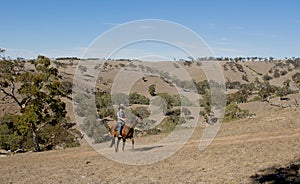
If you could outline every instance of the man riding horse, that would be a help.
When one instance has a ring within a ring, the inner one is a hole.
[[[122,138],[120,137],[122,137],[122,131],[121,133],[122,127],[126,122],[127,121],[124,110],[124,105],[122,104],[121,103],[118,109],[117,116],[118,135],[118,137]]]
[[[132,149],[134,149],[134,130],[135,126],[139,123],[143,123],[143,121],[139,117],[133,118],[135,119],[130,122],[128,121],[125,115],[124,109],[125,109],[124,105],[121,104],[118,109],[119,110],[117,113],[117,125],[115,126],[111,126],[111,127],[106,123],[104,124],[106,128],[110,131],[112,138],[111,144],[110,146],[111,148],[114,144],[116,153],[118,150],[118,146],[121,139],[123,140],[123,145],[122,150],[124,151],[126,139],[131,139],[132,143]],[[118,138],[117,144],[115,144],[115,137],[119,137]]]

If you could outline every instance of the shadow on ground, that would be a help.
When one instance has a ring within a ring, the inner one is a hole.
[[[160,146],[150,146],[146,147],[136,148],[132,151],[136,152],[142,152],[151,150],[156,148],[160,148],[164,146],[162,145],[158,145]]]
[[[296,161],[296,162],[288,164],[288,166],[284,167],[276,167],[274,166],[266,169],[260,170],[254,175],[253,175],[250,177],[254,183],[263,183],[282,184],[290,184],[295,183],[300,184],[300,159]]]

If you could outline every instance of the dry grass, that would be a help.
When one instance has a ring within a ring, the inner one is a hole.
[[[245,120],[228,123],[224,123],[218,135],[214,141],[205,151],[201,152],[198,149],[199,140],[202,134],[203,128],[197,128],[191,139],[183,148],[170,158],[157,163],[141,166],[132,166],[118,163],[107,159],[99,154],[87,145],[76,148],[38,153],[30,153],[20,154],[0,159],[1,166],[0,171],[1,175],[0,180],[1,183],[127,183],[131,182],[146,183],[251,183],[250,176],[263,169],[277,165],[283,165],[295,159],[300,157],[300,134],[299,109],[293,110],[280,110],[276,112],[270,112],[267,116],[275,118],[266,120],[266,117],[258,117],[254,119]],[[145,137],[136,139],[136,143],[157,141],[162,135]],[[127,153],[112,153],[121,155]],[[286,117],[286,119],[280,119],[280,117]]]
[[[222,124],[221,129],[213,142],[205,151],[201,152],[197,149],[203,130],[203,126],[197,128],[193,135],[186,145],[179,151],[171,157],[160,162],[152,164],[140,166],[133,166],[122,164],[109,160],[95,151],[83,141],[82,147],[37,153],[31,153],[17,154],[12,156],[0,158],[0,183],[252,183],[251,177],[260,170],[276,166],[283,166],[296,159],[300,158],[300,136],[299,132],[300,128],[300,109],[293,108],[283,109],[267,106],[261,102],[252,102],[245,104],[240,104],[242,108],[248,109],[252,112],[257,113],[257,117],[253,119],[246,119]],[[149,97],[148,88],[152,83],[156,83],[159,92],[176,93],[173,88],[169,87],[160,79],[156,77],[149,77],[147,82],[138,81],[132,88],[132,92],[136,91],[144,95]],[[270,68],[274,66],[273,64],[265,63],[250,62],[246,65],[261,73],[267,73]],[[192,75],[197,81],[206,79],[200,67],[196,66],[190,67],[184,66]],[[164,134],[137,138],[136,139],[137,144],[154,142],[165,136]],[[0,116],[7,112],[9,108],[14,107],[11,101],[1,102],[0,111]],[[102,74],[103,81],[112,80],[119,70],[114,69]],[[66,99],[68,112],[74,122],[75,120],[72,113],[72,103]],[[224,74],[233,81],[240,80],[241,75],[236,76],[230,73]],[[60,70],[70,74],[75,73],[75,66]],[[254,75],[244,67],[253,80]],[[119,154],[121,158],[124,153],[114,153],[112,149],[112,154]],[[276,80],[275,83],[281,83]]]

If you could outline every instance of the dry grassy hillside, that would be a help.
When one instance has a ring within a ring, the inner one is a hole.
[[[262,181],[256,178],[265,179],[279,168],[288,168],[300,158],[300,133],[300,108],[295,105],[293,100],[299,98],[299,94],[295,93],[287,96],[287,100],[282,100],[278,97],[272,97],[269,102],[255,101],[237,104],[242,109],[247,109],[251,113],[255,113],[254,117],[223,123],[220,130],[211,145],[204,151],[199,151],[198,146],[200,140],[206,127],[215,125],[202,124],[203,117],[200,118],[199,123],[191,138],[181,149],[168,159],[152,164],[140,166],[131,166],[112,161],[97,153],[82,138],[80,147],[76,148],[35,153],[16,154],[11,156],[1,155],[0,162],[0,175],[0,183],[127,183],[131,182],[148,183],[250,183]],[[150,98],[148,89],[150,85],[155,84],[158,93],[178,94],[174,85],[159,75],[161,74],[167,76],[181,71],[178,67],[182,67],[197,82],[205,80],[205,75],[199,64],[193,63],[189,66],[181,62],[169,62],[147,63],[136,61],[108,61],[104,68],[98,67],[99,73],[96,85],[98,90],[109,92],[117,75],[127,67],[131,69],[142,68],[148,71],[143,78],[136,80],[130,92],[136,92]],[[256,80],[263,81],[263,75],[273,75],[275,70],[288,72],[283,75],[271,79],[269,83],[281,87],[283,82],[292,77],[299,70],[286,65],[282,65],[275,62],[262,62],[258,61],[240,62],[227,62],[221,61],[220,64],[227,81],[238,81],[242,83],[248,83],[242,78],[246,75],[250,83]],[[151,135],[136,138],[136,153],[141,154],[158,151],[164,147],[143,147],[143,144],[153,144],[162,138],[168,136],[168,132],[155,135]],[[72,81],[79,61],[59,60],[64,64],[58,68],[64,80]],[[6,98],[0,102],[0,116],[9,113],[16,113],[17,109],[12,100]],[[72,100],[66,98],[67,110],[72,121],[76,121],[73,112]],[[269,181],[276,181],[276,177],[284,177],[297,178],[297,171],[288,171],[289,175],[275,175],[275,180],[271,176]],[[115,153],[113,149],[107,148],[106,151],[112,154],[126,155],[130,150],[128,144],[125,152]],[[271,105],[278,103],[287,105],[287,108]],[[296,89],[296,85],[291,81],[291,88]],[[166,73],[161,73],[161,69],[165,66]],[[133,105],[133,108],[141,107],[146,105]],[[228,92],[228,94],[238,91],[234,89]],[[84,78],[79,81],[85,83]],[[4,94],[0,93],[0,99]]]
[[[180,68],[187,72],[195,82],[206,80],[206,76],[201,67],[201,65],[194,62],[190,65],[188,65],[183,62],[171,62],[167,61],[154,63],[135,61],[107,61],[105,62],[100,60],[99,61],[91,60],[95,63],[99,63],[98,70],[96,88],[102,91],[110,92],[112,86],[116,77],[120,71],[122,71],[127,67],[147,68],[164,71],[169,74],[176,74],[181,72]],[[223,70],[224,76],[226,81],[230,81],[232,82],[237,81],[241,83],[248,83],[243,79],[243,75],[247,76],[249,82],[253,82],[256,80],[263,81],[263,75],[273,75],[269,70],[287,71],[287,74],[277,77],[270,80],[270,84],[278,86],[283,86],[283,82],[291,78],[298,70],[290,67],[290,65],[278,62],[246,61],[247,62],[210,61],[213,62],[218,62]],[[133,79],[137,80],[131,88],[130,92],[136,92],[149,98],[151,97],[148,91],[149,86],[155,84],[157,93],[167,93],[173,95],[178,94],[176,88],[157,73],[154,75],[146,72],[143,79]],[[76,60],[60,60],[52,63],[53,66],[57,66],[64,80],[73,81],[73,76],[80,62],[85,63],[89,63],[89,60],[82,61]],[[2,99],[0,109],[0,117],[9,112],[16,113],[18,109],[12,100],[8,98],[3,99],[4,95],[0,92],[0,98]],[[251,105],[255,103],[241,104],[241,107],[248,109],[252,112],[258,112],[262,105]],[[293,90],[297,89],[295,83],[291,82],[290,86]],[[72,102],[66,99],[68,106],[72,106]],[[32,65],[27,64],[26,67],[30,70]],[[232,91],[237,91],[235,90],[228,90],[228,94]],[[254,102],[258,104],[264,104],[259,102]],[[67,112],[71,115],[72,112]]]
[[[0,168],[1,175],[0,180],[1,183],[126,183],[130,182],[149,183],[253,183],[256,174],[272,174],[272,170],[266,170],[269,168],[276,168],[285,167],[300,158],[299,146],[300,140],[299,130],[300,124],[299,109],[282,110],[278,109],[261,116],[251,119],[223,124],[218,135],[210,146],[204,151],[200,152],[198,149],[198,144],[204,128],[197,128],[189,142],[183,148],[170,158],[157,163],[139,166],[132,166],[118,163],[110,160],[102,156],[90,147],[86,145],[76,148],[38,153],[29,153],[13,155],[13,156],[0,158],[0,164],[5,167]],[[136,138],[137,145],[144,143],[150,143],[159,139],[161,135]],[[130,151],[128,147],[124,153],[114,153],[113,149],[107,149],[113,154],[123,155]],[[148,150],[138,149],[135,151],[143,155]],[[122,173],[122,177],[118,177],[118,173]]]

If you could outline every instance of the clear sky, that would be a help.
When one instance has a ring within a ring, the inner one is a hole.
[[[300,1],[296,0],[194,0],[153,0],[149,1],[135,0],[109,0],[105,1],[97,0],[53,0],[49,1],[35,0],[9,0],[0,2],[1,25],[0,30],[0,47],[7,50],[6,56],[32,58],[39,54],[43,54],[49,57],[72,56],[80,57],[89,44],[102,33],[119,24],[140,19],[162,19],[176,22],[193,30],[205,40],[216,56],[249,56],[300,57]]]

